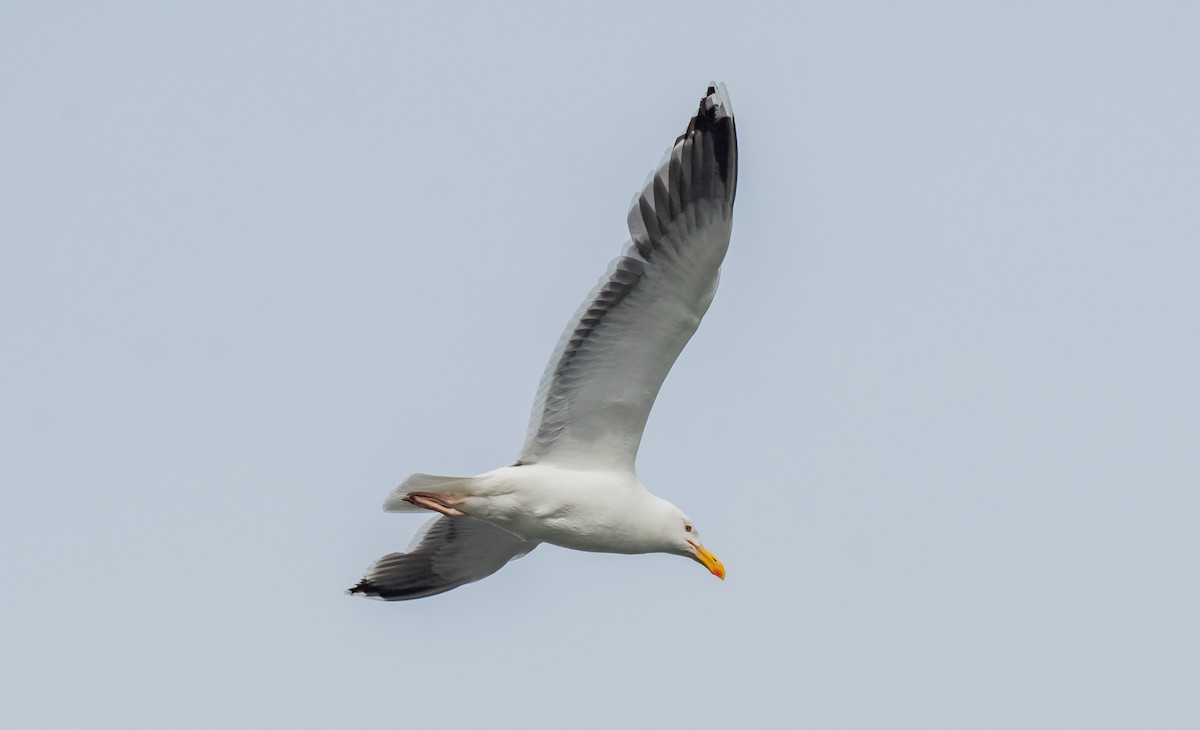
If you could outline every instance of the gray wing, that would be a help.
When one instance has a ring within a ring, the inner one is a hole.
[[[716,291],[720,267],[729,243],[737,176],[737,141],[733,115],[724,86],[710,85],[698,111],[633,202],[628,218],[631,240],[566,329],[543,376],[535,402],[526,442],[518,463],[547,462],[579,467],[633,470],[645,423],[657,394],[674,361],[697,328]]]
[[[407,552],[391,553],[380,558],[348,593],[365,595],[391,601],[413,599],[438,594],[491,575],[510,561],[527,554],[540,543],[523,541],[493,525],[467,516],[455,517],[442,516],[429,521],[415,537]]]

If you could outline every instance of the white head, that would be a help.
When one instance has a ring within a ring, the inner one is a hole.
[[[670,509],[664,509],[659,521],[659,534],[665,539],[661,551],[691,558],[702,565],[714,575],[723,580],[725,576],[725,568],[719,559],[703,546],[698,531],[690,519],[677,508],[664,500],[663,504]]]

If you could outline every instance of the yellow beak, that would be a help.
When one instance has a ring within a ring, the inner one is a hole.
[[[691,544],[694,549],[693,555],[694,559],[705,567],[714,575],[723,580],[725,577],[725,569],[721,561],[713,554],[701,545],[688,540],[689,544]]]

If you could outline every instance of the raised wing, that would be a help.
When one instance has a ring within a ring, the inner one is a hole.
[[[698,326],[715,293],[720,266],[728,246],[737,178],[737,143],[733,114],[723,85],[710,84],[696,114],[635,199],[627,218],[632,239],[582,306],[562,336],[541,381],[520,463],[549,462],[584,467],[632,470],[648,414],[668,371]]]
[[[535,548],[540,543],[523,541],[493,525],[467,516],[443,517],[430,520],[415,537],[407,552],[392,553],[382,557],[367,571],[366,576],[347,591],[391,601],[413,599],[438,594],[491,575],[513,559],[520,557]]]

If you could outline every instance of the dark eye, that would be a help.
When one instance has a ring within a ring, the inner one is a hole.
[[[693,528],[690,524],[685,524],[684,528],[686,532],[692,532]]]

